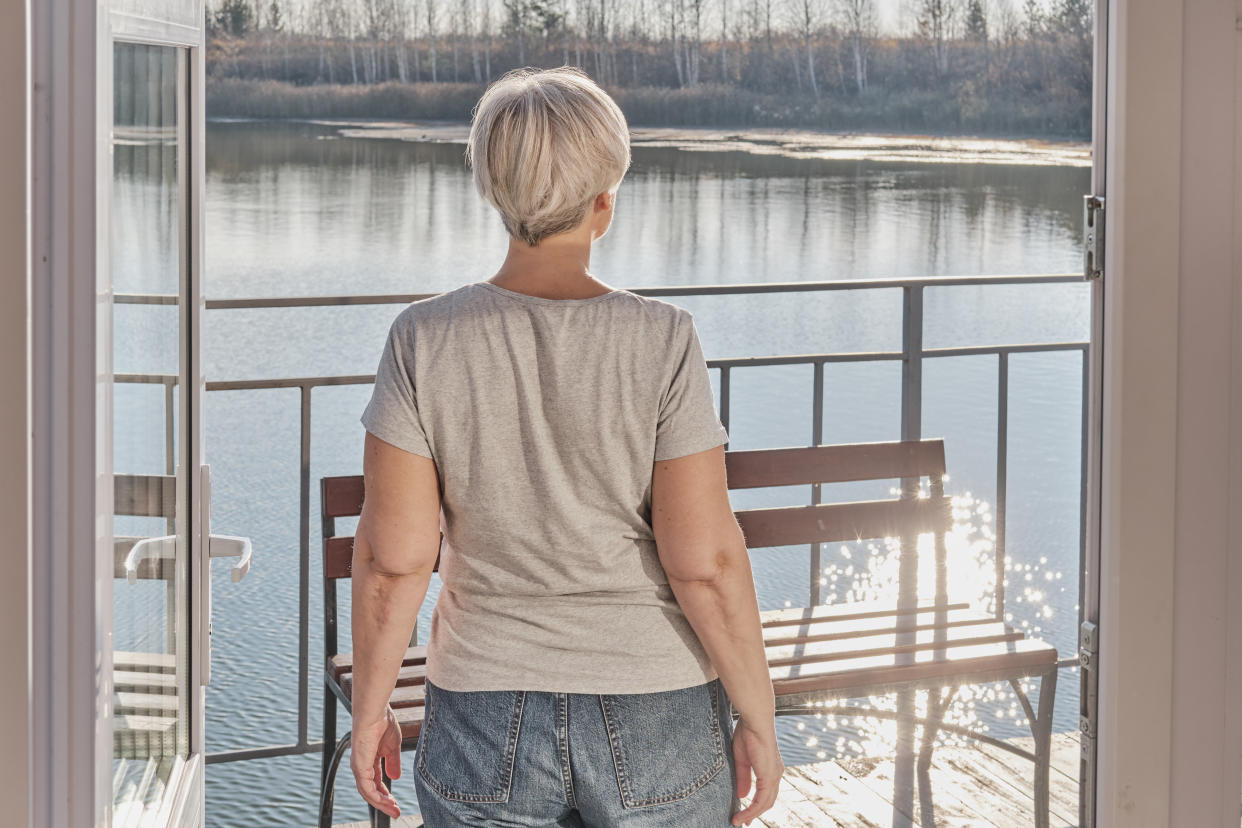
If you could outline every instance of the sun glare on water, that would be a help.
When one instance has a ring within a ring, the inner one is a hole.
[[[898,747],[897,695],[884,695],[817,703],[808,708],[809,717],[797,717],[793,726],[805,747],[820,760],[835,758],[881,758],[891,756]],[[952,527],[944,539],[946,600],[950,603],[966,603],[973,609],[995,614],[997,565],[994,520],[990,504],[967,493],[951,497]],[[820,579],[823,603],[836,604],[876,601],[895,604],[900,596],[901,543],[897,537],[849,543],[825,550]],[[1044,630],[1041,624],[1054,616],[1050,595],[1063,590],[1063,572],[1047,569],[1048,557],[1040,557],[1037,563],[1019,563],[1007,554],[1003,563],[1005,622],[1028,635],[1037,636]],[[1016,693],[1007,683],[975,685],[965,684],[955,689],[944,722],[984,734],[1003,723],[1007,731],[1029,734],[1027,717]],[[933,534],[924,534],[918,540],[917,598],[929,602],[936,597],[936,542]],[[937,745],[966,744],[969,736],[944,728],[936,736]],[[927,715],[928,691],[918,691],[914,697],[914,715],[920,719]],[[1038,681],[1023,679],[1018,683],[1033,705],[1037,699]]]

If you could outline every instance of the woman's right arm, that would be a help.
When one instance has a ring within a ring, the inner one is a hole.
[[[744,536],[735,518],[728,496],[723,445],[704,451],[654,463],[652,487],[652,524],[660,560],[675,597],[711,660],[732,703],[740,715],[735,740],[739,797],[749,792],[751,769],[756,775],[755,795],[750,805],[735,818],[735,825],[754,818],[773,805],[784,768],[776,743],[773,691],[764,649],[757,597]]]

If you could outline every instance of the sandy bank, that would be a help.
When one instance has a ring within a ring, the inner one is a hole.
[[[736,151],[793,158],[840,160],[868,160],[890,162],[951,163],[984,163],[1065,166],[1091,166],[1090,144],[1082,142],[1062,142],[1037,139],[1004,139],[979,137],[853,133],[830,133],[807,130],[750,128],[746,129],[663,127],[633,127],[631,131],[631,145],[637,147],[667,147],[690,151]],[[457,143],[466,143],[469,124],[441,122],[354,122],[325,120],[313,122],[336,126],[341,137]]]

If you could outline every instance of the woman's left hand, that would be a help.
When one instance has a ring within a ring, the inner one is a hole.
[[[401,732],[400,725],[391,706],[386,706],[384,717],[368,723],[353,719],[351,753],[351,768],[354,775],[357,789],[367,803],[395,819],[400,817],[400,807],[383,781],[383,772],[392,780],[399,778],[401,773],[400,762]]]

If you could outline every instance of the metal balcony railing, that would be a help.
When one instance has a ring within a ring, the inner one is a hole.
[[[925,290],[944,287],[1039,285],[1083,282],[1082,274],[1037,274],[1009,276],[980,276],[675,286],[628,288],[636,294],[665,297],[708,295],[894,290],[902,290],[902,347],[896,351],[844,352],[708,359],[708,367],[719,371],[719,414],[724,427],[729,427],[731,393],[730,380],[733,369],[780,365],[813,365],[812,445],[822,443],[824,382],[824,366],[829,363],[896,362],[901,364],[901,440],[922,439],[923,364],[926,359],[987,355],[997,357],[997,445],[994,543],[995,577],[994,609],[998,619],[1003,619],[1005,604],[1005,535],[1009,374],[1009,359],[1014,354],[1078,351],[1082,356],[1082,423],[1079,538],[1079,592],[1085,567],[1089,341],[930,348],[923,347]],[[310,662],[311,480],[312,391],[320,387],[373,384],[373,374],[272,379],[207,381],[207,392],[299,388],[300,400],[298,691],[297,739],[296,743],[225,750],[206,755],[209,763],[235,761],[321,751],[321,741],[309,739]],[[207,310],[214,310],[404,304],[438,294],[411,294],[225,299],[206,300]],[[165,411],[170,420],[176,375],[117,374],[116,382],[164,384],[166,390]],[[820,544],[811,545],[809,602],[820,604]],[[176,296],[145,294],[118,294],[113,300],[119,304],[177,304]],[[1061,668],[1079,665],[1077,654],[1060,660]],[[820,485],[812,486],[812,504],[820,503]],[[166,432],[170,443],[174,432],[170,422]],[[1082,620],[1082,604],[1079,600],[1079,626]],[[166,454],[173,458],[171,443]]]

